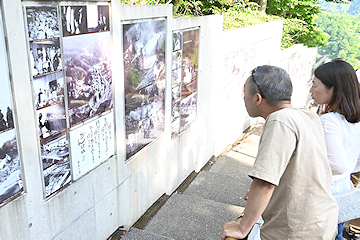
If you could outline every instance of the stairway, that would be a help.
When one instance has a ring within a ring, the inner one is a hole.
[[[261,136],[250,130],[243,139],[235,143],[229,151],[220,155],[210,169],[200,171],[195,178],[183,193],[174,193],[151,219],[142,230],[133,227],[120,239],[125,240],[142,240],[191,239],[220,239],[221,229],[226,222],[235,220],[242,212],[247,202],[242,198],[250,187],[252,180],[246,175],[252,168],[257,151],[258,143]],[[253,239],[250,235],[249,239]]]

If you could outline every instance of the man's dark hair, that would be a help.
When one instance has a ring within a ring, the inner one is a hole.
[[[251,79],[250,92],[251,94],[260,93],[266,100],[270,105],[275,107],[279,105],[283,101],[291,101],[291,97],[293,89],[290,77],[288,73],[283,69],[275,66],[263,65],[256,68],[252,71]]]
[[[360,85],[356,73],[354,69],[350,64],[345,61],[338,58],[333,60],[318,67],[314,72],[315,76],[329,89],[334,86],[332,98],[329,103],[326,107],[324,112],[336,111],[345,116],[346,120],[351,123],[356,123],[360,121]]]

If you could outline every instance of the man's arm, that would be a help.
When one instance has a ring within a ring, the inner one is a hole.
[[[227,237],[233,237],[239,239],[246,237],[267,206],[270,199],[275,188],[275,185],[256,178],[254,178],[249,191],[246,195],[244,199],[248,201],[244,211],[244,215],[240,223],[234,222],[229,222],[225,224],[222,231],[221,238],[223,240]]]

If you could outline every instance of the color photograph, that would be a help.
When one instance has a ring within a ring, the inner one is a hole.
[[[81,126],[71,130],[69,134],[71,142],[71,158],[73,169],[73,176],[75,180],[82,176],[96,167],[103,162],[110,158],[115,153],[114,142],[114,120],[113,111],[110,111],[109,113],[85,123]]]
[[[43,171],[44,173],[45,189],[45,193],[46,197],[54,193],[65,186],[71,181],[70,162],[68,157],[67,157],[48,168]]]
[[[90,32],[109,31],[110,29],[109,9],[109,5],[88,5],[87,8],[87,17],[88,31]]]
[[[198,61],[199,41],[199,29],[185,31],[183,31],[183,53],[182,51],[183,58],[183,75],[182,73],[183,78],[182,83],[183,81],[183,85],[187,85],[193,82],[197,81],[198,67]],[[186,88],[183,88],[184,91],[186,91]]]
[[[63,71],[59,71],[61,72],[56,72],[51,74],[34,78],[33,83],[34,97],[34,101],[37,109],[39,109],[47,106],[64,100],[64,84]]]
[[[61,16],[62,24],[63,36],[66,36],[79,34],[84,33],[88,33],[87,18],[87,7],[85,6],[62,6],[61,9]]]
[[[41,150],[41,156],[43,167],[44,170],[49,167],[68,156],[69,154],[69,144],[65,132],[61,132],[59,133],[51,136],[45,139],[40,142]]]
[[[7,199],[20,192],[23,190],[22,176],[20,164],[20,160],[17,145],[15,128],[11,130],[4,132],[0,134],[0,204]]]
[[[61,54],[60,43],[59,39],[54,39],[56,40],[51,40],[39,42],[30,42],[30,61],[32,73],[34,78],[56,71],[62,70]]]
[[[171,122],[175,121],[175,119],[180,118],[180,102],[175,103],[177,104],[172,105],[172,111],[171,118]]]
[[[159,21],[152,21],[129,24],[123,24],[123,31],[124,68],[125,88],[125,95],[150,85],[160,80],[165,80],[165,51],[166,29],[166,23],[164,19]]]
[[[52,105],[49,106],[36,111],[38,118],[38,128],[40,140],[48,137],[66,128],[66,123],[65,106],[64,102],[60,102],[60,103]]]
[[[59,37],[59,24],[58,20],[57,7],[37,6],[33,6],[29,7],[26,7],[26,13],[28,28],[28,33],[29,41],[57,38]]]
[[[113,107],[112,86],[111,59],[111,47],[110,32],[97,33],[67,37],[63,39],[66,82],[67,86],[69,119],[71,126],[110,109]]]
[[[159,20],[157,21],[151,21],[127,24],[123,25],[123,34],[125,93],[125,116],[126,138],[126,158],[129,158],[148,144],[160,136],[164,132],[165,112],[165,107],[164,103],[165,95],[165,51],[166,29],[166,24],[165,20]]]

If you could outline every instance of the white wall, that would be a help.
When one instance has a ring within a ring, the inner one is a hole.
[[[14,111],[25,190],[20,196],[0,206],[0,239],[106,239],[120,226],[130,227],[163,193],[171,194],[192,171],[199,171],[202,167],[213,155],[217,155],[229,144],[233,143],[236,139],[253,121],[246,114],[241,95],[244,78],[229,78],[224,58],[239,51],[247,51],[248,62],[241,58],[238,63],[244,76],[256,65],[271,63],[271,59],[280,52],[280,45],[282,29],[282,22],[268,23],[226,32],[222,31],[223,19],[221,15],[194,18],[172,19],[172,5],[142,6],[122,5],[117,1],[111,1],[112,70],[114,97],[115,135],[116,140],[115,155],[90,172],[57,193],[44,200],[43,191],[43,176],[37,136],[37,125],[32,96],[25,24],[21,0],[0,0],[7,46],[10,78],[13,93]],[[122,22],[137,19],[143,19],[165,18],[167,23],[166,65],[165,133],[160,137],[126,161],[124,112],[125,112],[122,44],[123,46]],[[200,26],[197,119],[185,130],[172,140],[170,131],[171,107],[171,65],[172,31],[186,29]],[[86,1],[76,1],[81,5]]]
[[[250,75],[250,71],[256,66],[267,64],[272,64],[272,60],[280,54],[282,30],[283,25],[282,21],[278,21],[231,30],[224,32],[222,36],[222,40],[220,45],[222,49],[221,61],[222,73],[221,78],[216,81],[216,92],[217,99],[214,104],[218,110],[214,120],[217,122],[216,131],[217,145],[216,143],[215,155],[219,155],[228,145],[233,143],[239,137],[242,132],[252,124],[260,119],[250,118],[247,114],[243,100],[242,91],[243,86],[246,80]]]

